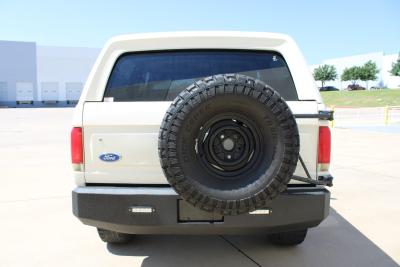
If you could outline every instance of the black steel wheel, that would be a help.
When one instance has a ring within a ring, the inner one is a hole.
[[[211,171],[223,178],[236,177],[251,167],[260,155],[260,138],[258,133],[252,123],[242,116],[238,114],[225,114],[227,115],[217,116],[203,126],[196,141],[197,153],[205,166]]]

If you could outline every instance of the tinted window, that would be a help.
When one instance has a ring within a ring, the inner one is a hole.
[[[261,80],[275,89],[287,100],[297,100],[297,93],[291,75],[283,58],[278,54],[271,52],[247,51],[228,50],[220,51],[192,51],[180,51],[136,53],[122,55],[117,61],[112,71],[106,88],[104,97],[113,97],[115,102],[122,101],[171,101],[183,90],[195,81],[208,76],[219,74],[234,73],[238,73],[250,76]]]

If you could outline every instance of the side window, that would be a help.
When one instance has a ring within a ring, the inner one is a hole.
[[[275,89],[287,100],[298,100],[295,86],[289,70],[283,57],[276,53],[271,52],[253,51],[225,50],[186,50],[184,51],[152,52],[144,53],[133,53],[122,55],[115,64],[107,84],[104,97],[116,102],[139,101],[171,101],[183,90],[195,81],[205,77],[218,74],[235,73],[239,73],[253,77],[261,80]]]

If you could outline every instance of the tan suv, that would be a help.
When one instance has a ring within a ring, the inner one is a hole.
[[[97,227],[101,238],[107,242],[126,242],[134,234],[214,234],[267,233],[273,242],[284,244],[299,244],[304,240],[308,228],[317,226],[328,214],[330,193],[325,189],[325,185],[331,185],[332,178],[329,173],[330,153],[330,133],[328,124],[331,114],[326,111],[307,65],[294,41],[286,35],[266,33],[224,32],[183,32],[118,36],[110,40],[102,51],[91,72],[75,111],[72,134],[72,161],[77,188],[73,192],[73,213],[85,224]]]

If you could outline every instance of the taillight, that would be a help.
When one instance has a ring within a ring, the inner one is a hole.
[[[76,164],[80,164],[83,163],[83,147],[82,132],[82,128],[78,127],[74,127],[71,132],[71,157],[72,163]]]
[[[328,126],[320,126],[319,129],[319,133],[318,154],[318,163],[321,164],[321,170],[328,170],[330,162],[331,148],[331,135],[330,130]]]

